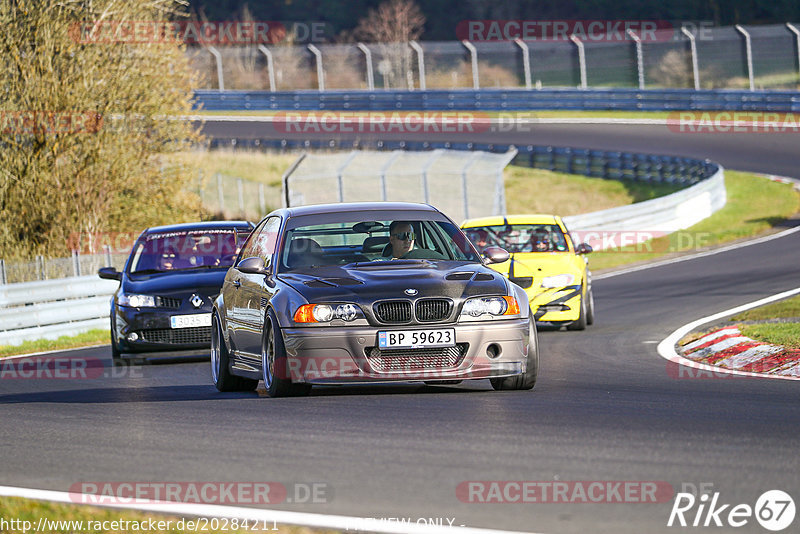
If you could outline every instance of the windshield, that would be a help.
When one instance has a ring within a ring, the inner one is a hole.
[[[299,226],[289,231],[281,255],[282,270],[291,270],[322,266],[341,265],[364,262],[400,260],[440,260],[480,262],[480,258],[458,227],[447,221],[415,220],[392,221],[386,219],[355,222],[340,222]]]
[[[472,227],[463,230],[481,253],[487,246],[499,246],[511,253],[544,252],[563,252],[568,250],[567,242],[564,234],[559,226],[554,224],[516,224],[492,226]]]
[[[233,229],[208,229],[147,234],[136,243],[129,269],[130,274],[176,271],[205,268],[226,268],[232,265],[245,235],[239,234]]]

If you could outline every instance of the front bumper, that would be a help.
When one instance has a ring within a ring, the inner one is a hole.
[[[536,294],[529,293],[531,310],[533,311],[535,320],[545,322],[575,321],[579,319],[581,306],[582,288],[580,285],[544,290],[538,289]]]
[[[170,317],[174,315],[211,313],[210,305],[201,308],[189,311],[136,308],[121,306],[115,306],[115,338],[117,342],[117,349],[123,353],[140,353],[210,349],[211,327],[207,326],[171,329]],[[136,341],[130,338],[130,334],[136,334]]]
[[[286,328],[282,330],[287,357],[288,375],[293,382],[321,384],[434,380],[465,380],[518,375],[526,371],[529,328],[527,318],[458,324],[414,325],[374,327]],[[380,350],[376,348],[378,331],[405,331],[425,328],[455,328],[456,349],[406,349]]]

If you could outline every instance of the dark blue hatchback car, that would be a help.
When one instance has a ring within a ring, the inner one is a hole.
[[[211,314],[213,301],[219,293],[227,271],[234,262],[242,243],[253,229],[253,224],[246,221],[216,221],[172,225],[149,228],[138,237],[122,272],[110,267],[101,268],[98,273],[101,278],[118,280],[121,284],[111,299],[110,323],[112,355],[115,364],[141,360],[144,353],[209,349],[211,337]]]

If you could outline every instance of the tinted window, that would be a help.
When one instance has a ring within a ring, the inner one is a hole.
[[[177,231],[147,234],[136,243],[129,269],[129,273],[162,272],[204,268],[226,268],[232,265],[240,246],[235,229],[206,229],[200,230]]]
[[[516,224],[512,225],[506,225],[475,227],[467,228],[463,230],[481,252],[488,246],[499,246],[512,253],[523,252],[562,252],[568,250],[567,240],[560,227],[554,224]]]

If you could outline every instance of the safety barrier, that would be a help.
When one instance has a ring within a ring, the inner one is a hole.
[[[348,90],[271,92],[267,91],[237,91],[195,90],[195,108],[211,111],[262,111],[317,110],[340,111],[423,111],[470,110],[492,112],[529,110],[599,110],[644,111],[697,110],[800,112],[800,91],[753,91],[716,89],[702,90],[680,89],[655,89],[643,90],[624,88],[610,89],[551,89],[529,90],[522,89],[438,90],[412,91],[389,90],[383,91]]]
[[[54,339],[64,335],[73,335],[93,329],[107,328],[109,323],[109,298],[119,285],[116,281],[103,280],[94,275],[6,285],[0,286],[0,345],[18,345],[24,341],[38,339]]]

